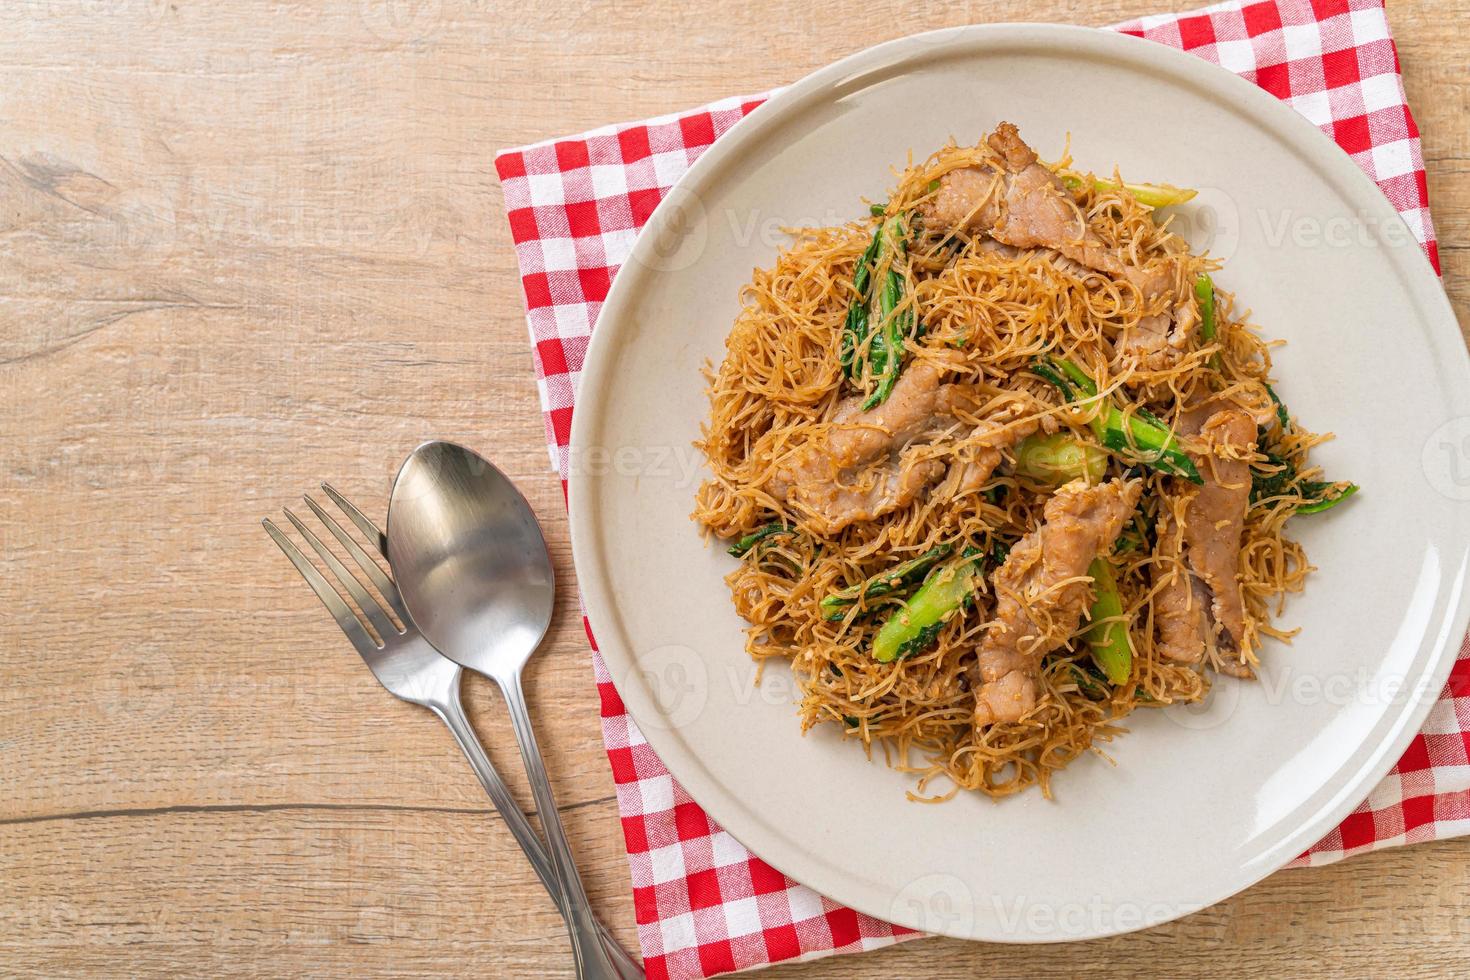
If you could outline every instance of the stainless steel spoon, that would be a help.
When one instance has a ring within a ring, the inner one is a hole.
[[[512,483],[489,462],[468,449],[446,442],[429,442],[416,449],[401,467],[392,490],[387,523],[387,553],[406,608],[422,634],[446,657],[497,682],[505,698],[563,896],[578,976],[590,980],[618,980],[618,973],[599,940],[597,925],[566,839],[528,713],[521,683],[521,671],[541,642],[550,623],[555,590],[552,563],[534,512]]]

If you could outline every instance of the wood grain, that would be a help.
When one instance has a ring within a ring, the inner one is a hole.
[[[258,525],[325,478],[378,514],[395,464],[423,437],[459,438],[495,456],[543,516],[562,582],[573,583],[561,492],[547,465],[513,256],[490,158],[497,148],[772,87],[876,41],[934,26],[1025,18],[1103,24],[1142,12],[1134,3],[850,1],[837,18],[815,4],[576,1],[534,9],[500,0],[107,0],[5,0],[0,10],[0,702],[0,955],[6,974],[472,974],[513,977],[568,976],[563,933],[551,906],[438,723],[381,692]],[[772,976],[1351,974],[1465,975],[1470,969],[1470,845],[1450,842],[1385,852],[1321,870],[1283,872],[1218,907],[1140,934],[1080,945],[1013,949],[928,939],[870,955],[779,967]],[[529,684],[552,774],[595,904],[627,945],[636,944],[625,859],[576,603],[569,587]],[[1469,1],[1405,0],[1390,11],[1423,137],[1449,292],[1463,323],[1470,321]],[[470,708],[495,757],[514,773],[512,741],[488,687],[473,683]]]

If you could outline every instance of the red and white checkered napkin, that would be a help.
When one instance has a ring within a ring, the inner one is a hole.
[[[878,947],[917,935],[838,905],[775,871],[717,826],[671,776],[630,719],[594,646],[593,666],[601,698],[603,733],[614,775],[632,872],[640,940],[649,977],[687,978]],[[700,154],[765,98],[721,101],[689,112],[503,152],[496,157],[524,286],[535,364],[553,463],[566,479],[571,413],[588,340],[613,276],[657,203]],[[1112,28],[1186,50],[1238,73],[1291,105],[1336,140],[1383,190],[1439,268],[1417,128],[1406,103],[1385,13],[1379,0],[1234,0],[1195,12],[1144,17]],[[1402,760],[1357,811],[1295,864],[1326,864],[1362,851],[1470,833],[1470,647],[1463,644],[1450,683]]]

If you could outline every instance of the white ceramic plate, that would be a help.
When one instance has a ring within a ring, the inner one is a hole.
[[[1453,313],[1424,256],[1382,194],[1331,141],[1284,105],[1225,71],[1164,46],[1084,28],[1005,25],[946,31],[881,45],[819,71],[775,96],[704,154],[655,214],[617,278],[592,340],[573,425],[572,527],[577,569],[594,632],[623,699],[655,750],[695,799],[737,839],[783,872],[842,903],[907,926],[977,939],[1022,942],[1088,938],[1145,927],[1214,903],[1274,871],[1315,843],[1370,792],[1421,725],[1464,635],[1470,454],[1470,369]],[[692,443],[707,412],[700,365],[721,358],[742,282],[777,253],[780,226],[844,222],[884,195],[910,149],[920,158],[951,136],[972,142],[1007,118],[1044,157],[1056,157],[1068,132],[1081,166],[1203,189],[1179,217],[1194,242],[1229,260],[1217,280],[1237,293],[1269,335],[1289,341],[1275,356],[1282,395],[1307,424],[1339,435],[1315,454],[1331,475],[1360,481],[1363,493],[1341,509],[1292,524],[1320,569],[1283,619],[1304,629],[1293,648],[1268,644],[1261,683],[1221,680],[1206,708],[1135,714],[1131,733],[1108,747],[1117,764],[1084,757],[1056,780],[1054,803],[1035,792],[998,803],[971,794],[935,807],[905,800],[911,782],[824,728],[802,737],[785,668],[771,669],[758,689],[723,579],[735,561],[705,542],[688,518],[701,472]]]

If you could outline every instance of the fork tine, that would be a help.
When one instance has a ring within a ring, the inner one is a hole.
[[[296,529],[314,549],[368,619],[385,644],[390,636],[401,635],[385,614],[381,606],[314,533],[307,528],[288,508],[285,514]]]
[[[379,552],[386,558],[387,554],[387,546],[386,537],[366,515],[337,491],[329,484],[324,482],[319,486],[349,518],[363,535],[376,544]]]
[[[266,531],[290,560],[361,655],[368,656],[376,652],[379,647],[347,604],[292,541],[269,519],[263,519],[262,523]]]
[[[351,555],[369,577],[379,592],[388,602],[401,621],[407,623],[409,619],[396,586],[388,576],[357,542],[341,526],[333,517],[308,496],[303,496],[306,504]]]

